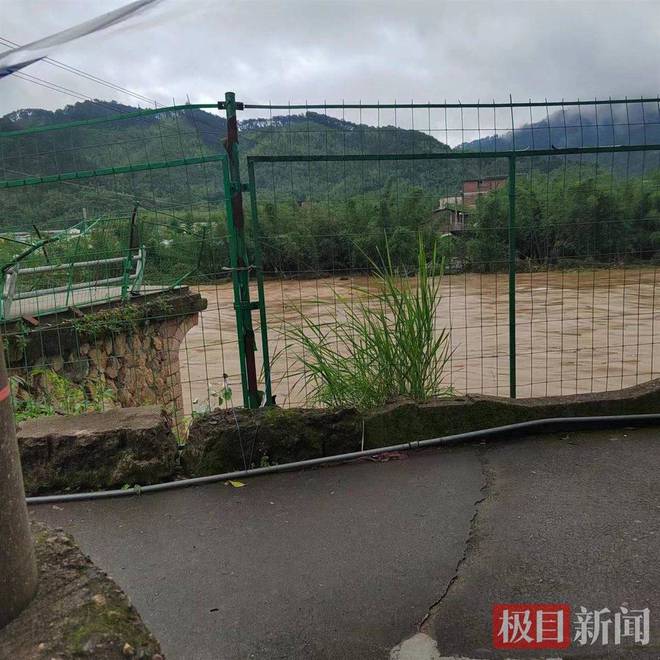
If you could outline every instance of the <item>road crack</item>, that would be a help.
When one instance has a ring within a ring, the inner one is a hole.
[[[486,450],[484,446],[479,453],[479,459],[481,474],[480,498],[473,503],[474,511],[471,518],[462,556],[458,560],[455,571],[438,600],[432,604],[419,625],[419,631],[432,636],[433,629],[432,622],[438,613],[441,606],[459,577],[463,566],[475,546],[477,523],[480,509],[483,502],[487,500],[490,494],[493,478],[492,472],[486,458]]]

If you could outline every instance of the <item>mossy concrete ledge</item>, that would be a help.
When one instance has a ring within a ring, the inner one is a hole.
[[[138,484],[143,485],[170,479],[174,474],[178,450],[170,419],[160,406],[115,409],[74,416],[53,416],[26,421],[20,424],[17,434],[26,491],[28,495],[53,492],[106,489]]]
[[[67,660],[75,658],[93,658],[97,660],[141,659],[163,660],[160,645],[147,628],[138,613],[118,586],[80,551],[71,537],[60,530],[54,530],[33,521],[32,530],[40,576],[36,597],[21,614],[0,631],[0,657],[15,660]]]
[[[219,409],[198,417],[193,421],[182,459],[187,473],[199,476],[275,463],[281,463],[393,445],[544,418],[660,413],[660,378],[643,384],[612,392],[538,398],[516,399],[481,395],[436,399],[421,403],[405,400],[397,401],[378,409],[364,413],[354,410],[291,409],[267,408],[256,410],[236,410],[236,419],[231,412]]]

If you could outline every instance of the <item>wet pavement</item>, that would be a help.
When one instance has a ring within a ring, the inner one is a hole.
[[[650,608],[650,645],[645,647],[576,647],[547,656],[660,658],[660,428],[542,436],[520,440],[423,451],[385,462],[363,461],[333,467],[253,478],[241,488],[220,484],[127,499],[32,507],[33,516],[73,533],[83,549],[124,588],[171,659],[252,658],[388,658],[391,648],[420,630],[436,640],[441,656],[498,657],[492,649],[491,608],[494,603],[523,602],[567,603],[574,608]],[[524,657],[507,651],[500,657]]]
[[[239,658],[387,658],[388,650],[411,632],[451,579],[464,547],[482,481],[478,454],[471,449],[463,448],[445,452],[418,454],[410,458],[382,463],[368,462],[255,478],[239,489],[220,484],[136,498],[33,508],[35,516],[72,532],[83,549],[125,589],[170,659],[201,660]]]
[[[493,603],[569,603],[574,614],[582,605],[589,610],[611,609],[611,617],[622,605],[630,610],[650,609],[650,645],[634,647],[629,637],[616,647],[611,626],[609,644],[602,645],[602,634],[593,644],[557,651],[555,655],[597,658],[628,657],[660,658],[660,429],[573,434],[504,444],[484,454],[485,499],[477,505],[475,521],[457,576],[446,594],[436,603],[422,629],[436,639],[439,647],[447,656],[454,653],[481,658],[493,658],[490,612]],[[508,651],[496,657],[520,657]],[[573,637],[580,629],[572,626]]]

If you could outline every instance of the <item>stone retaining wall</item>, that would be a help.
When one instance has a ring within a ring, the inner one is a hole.
[[[136,299],[130,303],[113,307],[105,306],[86,311],[38,319],[38,324],[33,326],[20,321],[4,329],[7,360],[11,376],[17,376],[16,396],[20,399],[55,399],[52,372],[86,392],[88,398],[101,401],[101,407],[127,407],[156,404],[163,406],[171,414],[177,428],[183,425],[183,397],[179,358],[180,346],[188,331],[198,323],[199,312],[206,307],[206,300],[187,289]]]
[[[173,411],[183,411],[183,404],[179,356],[180,345],[188,331],[198,323],[198,314],[159,320],[143,327],[139,332],[113,334],[100,341],[83,343],[75,350],[53,365],[53,369],[75,382],[103,382],[111,392],[114,399],[123,407],[154,404],[158,403]]]

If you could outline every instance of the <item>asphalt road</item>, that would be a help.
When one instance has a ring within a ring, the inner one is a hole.
[[[37,518],[73,533],[83,549],[125,589],[171,660],[261,658],[360,659],[387,658],[392,647],[420,629],[437,640],[440,655],[482,658],[500,657],[492,649],[491,608],[493,603],[526,602],[569,603],[571,607],[651,609],[650,646],[593,646],[562,651],[562,656],[660,658],[660,429],[645,429],[538,437],[509,442],[421,452],[382,463],[368,461],[301,472],[253,478],[244,488],[216,485],[134,498],[31,508]],[[508,651],[502,657],[524,657]]]
[[[644,648],[627,640],[615,648],[611,628],[608,646],[599,643],[563,650],[555,655],[597,658],[609,657],[660,658],[660,429],[578,434],[503,444],[484,453],[484,468],[488,484],[484,501],[477,505],[475,523],[457,577],[445,597],[434,608],[422,629],[436,639],[439,647],[447,656],[455,653],[478,658],[511,657],[512,652],[493,653],[490,613],[492,603],[568,603],[574,611],[582,605],[590,610],[610,609],[613,614],[622,605],[632,610],[650,608],[650,644]]]
[[[36,517],[72,532],[84,551],[124,588],[171,660],[254,658],[382,658],[404,637],[412,633],[452,577],[463,551],[483,480],[478,456],[471,447],[428,453],[382,463],[367,462],[251,479],[243,488],[215,485],[135,498],[60,505],[61,510],[46,506],[32,508]]]

